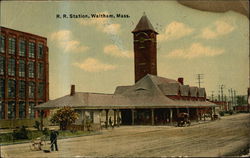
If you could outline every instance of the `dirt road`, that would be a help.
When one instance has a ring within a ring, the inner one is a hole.
[[[59,151],[57,152],[45,153],[41,151],[30,151],[28,145],[30,144],[22,144],[6,146],[2,146],[1,149],[2,156],[9,157],[71,157],[94,156],[115,156],[113,157],[121,156],[125,157],[138,156],[153,156],[157,157],[164,156],[215,156],[229,155],[235,151],[238,151],[250,143],[250,114],[238,114],[224,117],[220,120],[206,123],[202,123],[187,127],[154,126],[125,126],[113,129],[103,130],[101,134],[97,135],[79,137],[60,140],[58,141],[59,147]]]

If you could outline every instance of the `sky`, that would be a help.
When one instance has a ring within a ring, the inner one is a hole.
[[[204,74],[202,80],[201,87],[205,87],[208,97],[214,90],[214,95],[218,95],[219,85],[225,85],[224,92],[228,96],[228,89],[231,88],[235,89],[237,94],[247,95],[249,67],[248,63],[249,47],[249,21],[247,17],[232,11],[221,13],[214,13],[192,9],[181,5],[175,1],[140,1],[136,2],[128,1],[107,1],[103,2],[99,1],[43,2],[21,2],[15,1],[9,2],[5,1],[1,2],[1,26],[46,37],[49,50],[49,87],[50,99],[54,99],[66,95],[70,94],[70,85],[75,83],[77,92],[114,93],[116,87],[123,85],[134,85],[134,79],[133,36],[131,32],[135,27],[143,14],[144,11],[155,29],[159,34],[157,37],[157,56],[158,76],[174,79],[180,77],[184,77],[184,83],[193,86],[198,86],[197,79],[197,74]],[[122,14],[129,15],[130,18],[56,18],[57,14],[61,15],[66,14],[83,14],[89,15],[98,13],[113,14]]]

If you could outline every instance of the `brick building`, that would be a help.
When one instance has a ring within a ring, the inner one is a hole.
[[[0,119],[17,119],[32,118],[37,117],[37,113],[34,112],[34,107],[39,104],[45,102],[49,100],[49,78],[48,69],[49,71],[48,62],[48,54],[47,39],[44,37],[3,27],[0,27],[1,34],[0,35]]]

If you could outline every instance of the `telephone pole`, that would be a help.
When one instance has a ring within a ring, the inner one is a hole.
[[[198,80],[197,84],[198,83],[200,89],[201,82],[202,83],[204,82],[202,81],[204,78],[204,74],[197,74],[196,80],[197,79]]]
[[[223,98],[224,100],[223,95],[223,88],[225,88],[225,85],[221,84],[223,85],[219,85],[219,87],[221,95],[221,100],[223,103]]]
[[[231,102],[232,107],[234,102],[233,93],[233,89],[231,87],[229,90],[228,88],[229,96],[229,97],[231,101]]]
[[[211,94],[212,98],[212,101],[214,101],[214,91],[212,91],[212,96]]]
[[[233,92],[234,98],[233,96],[234,100],[234,106],[235,106],[237,102],[236,97],[236,90],[233,90]]]

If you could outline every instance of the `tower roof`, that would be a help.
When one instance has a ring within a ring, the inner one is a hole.
[[[144,13],[139,22],[136,26],[136,28],[131,32],[133,33],[143,31],[149,31],[149,30],[154,32],[158,34],[154,29],[151,23],[147,17],[145,13]]]

